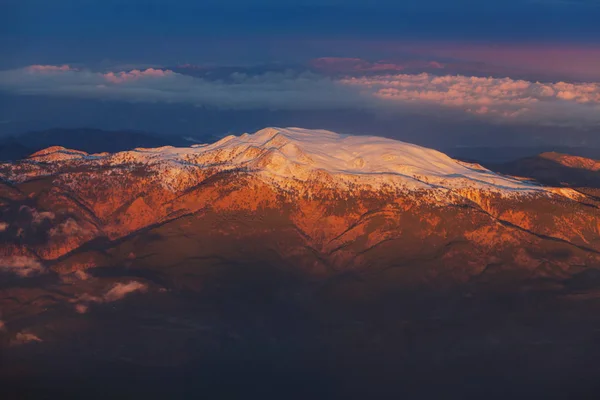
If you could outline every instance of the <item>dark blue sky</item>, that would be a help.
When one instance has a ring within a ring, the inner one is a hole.
[[[285,61],[293,55],[283,42],[289,39],[321,41],[334,40],[432,40],[525,43],[551,42],[600,44],[600,2],[596,0],[424,0],[420,1],[380,0],[361,1],[357,0],[283,1],[204,0],[200,1],[178,0],[0,0],[0,56],[3,64],[20,64],[34,62],[97,62],[105,59],[139,62],[171,63],[185,60],[195,62],[223,60],[229,62]],[[225,51],[220,44],[227,39],[231,46]],[[279,41],[277,46],[271,43],[275,39]]]
[[[247,35],[339,36],[400,38],[444,38],[516,40],[525,39],[596,40],[600,37],[600,28],[597,22],[600,15],[600,3],[596,0],[454,0],[392,1],[388,0],[352,1],[326,0],[322,1],[214,0],[191,1],[186,0],[0,0],[3,9],[2,34],[55,37],[67,37],[76,33],[88,37],[115,37],[121,35],[199,36],[214,35],[232,37]]]
[[[149,130],[177,134],[215,134],[253,130],[268,125],[294,125],[393,135],[437,147],[505,143],[510,131],[513,144],[552,143],[600,146],[600,24],[600,0],[278,0],[0,0],[0,135],[56,127],[88,127]],[[320,75],[267,74],[273,70],[307,71],[312,59],[321,57],[351,57],[409,67],[396,69],[410,75],[424,72],[446,76],[440,81],[420,82],[418,77],[394,78],[416,86],[399,101],[393,96],[398,86],[385,85],[372,93],[368,77],[359,87]],[[197,65],[214,74],[209,79],[191,78]],[[537,82],[557,83],[564,80],[570,83],[546,88]],[[175,67],[184,64],[197,64],[189,72]],[[385,97],[390,110],[377,108]],[[158,69],[129,75],[122,71]],[[366,95],[369,111],[360,111]],[[232,74],[231,65],[241,69],[241,75]],[[505,80],[477,81],[491,76]],[[465,76],[453,83],[456,74]],[[164,73],[168,68],[181,73]],[[411,106],[417,97],[418,108]]]

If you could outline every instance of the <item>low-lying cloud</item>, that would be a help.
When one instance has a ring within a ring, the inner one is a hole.
[[[167,70],[153,69],[98,73],[85,70],[49,70],[39,71],[26,68],[0,72],[0,90],[23,95],[42,95],[140,102],[186,103],[202,106],[237,109],[301,109],[344,108],[360,106],[361,96],[355,89],[328,78],[310,72],[302,73],[267,73],[260,75],[247,75],[243,73],[233,73],[229,82],[207,80],[177,73]]]
[[[502,123],[531,123],[545,125],[592,126],[600,124],[600,83],[543,83],[507,78],[491,78],[455,75],[439,76],[427,73],[415,74],[392,74],[331,78],[312,72],[270,72],[253,75],[235,72],[226,80],[210,80],[177,73],[167,69],[150,68],[116,72],[96,72],[74,69],[68,66],[38,66],[0,72],[0,90],[18,94],[57,96],[139,102],[182,103],[229,109],[268,109],[291,110],[342,109],[370,109],[374,111],[398,112],[405,111],[430,112],[436,107]]]
[[[10,273],[22,277],[29,277],[42,274],[46,272],[46,270],[38,260],[34,258],[26,256],[14,256],[10,257],[0,257],[0,271]]]
[[[137,292],[145,293],[148,289],[148,285],[137,281],[131,281],[126,283],[116,283],[105,293],[101,296],[94,296],[87,294],[84,295],[75,300],[75,309],[77,312],[82,314],[87,312],[91,303],[95,303],[97,304],[114,302],[122,299],[128,295]]]
[[[49,230],[48,233],[51,236],[77,236],[84,235],[90,233],[90,231],[80,225],[77,221],[72,218],[67,218],[66,220],[54,227]]]
[[[19,212],[28,215],[30,223],[34,225],[39,225],[46,221],[53,221],[55,218],[55,213],[48,211],[39,211],[36,209],[28,206],[24,205],[19,208]]]
[[[134,69],[130,71],[112,72],[107,72],[102,75],[108,82],[117,84],[126,82],[133,81],[147,77],[165,77],[173,74],[174,71],[149,68],[145,70]]]
[[[414,104],[424,105],[431,104],[461,110],[471,114],[487,117],[500,121],[535,122],[542,124],[595,125],[600,123],[600,83],[543,83],[507,78],[491,78],[456,76],[437,76],[423,73],[416,75],[391,75],[344,79],[340,81],[379,98],[399,105]]]
[[[13,346],[21,345],[30,343],[35,342],[43,342],[43,340],[41,339],[36,335],[30,332],[26,332],[24,331],[22,332],[18,332],[15,336],[10,342],[10,345]]]
[[[111,302],[123,299],[127,295],[134,292],[143,292],[147,291],[148,287],[147,285],[137,281],[132,281],[127,283],[118,283],[113,286],[103,297],[105,302]]]
[[[76,70],[77,69],[72,68],[68,65],[54,66],[56,65],[32,65],[27,67],[26,66],[26,70],[30,72],[36,73],[53,72],[60,72]]]

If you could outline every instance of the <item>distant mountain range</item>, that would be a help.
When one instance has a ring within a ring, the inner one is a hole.
[[[444,149],[444,152],[450,156],[461,160],[481,163],[485,165],[493,166],[512,162],[517,160],[534,157],[543,153],[558,153],[593,159],[600,159],[600,148],[579,146],[543,145],[545,146],[493,146],[455,147]]]
[[[125,130],[121,131],[108,131],[96,129],[52,129],[41,131],[36,131],[15,135],[0,138],[0,161],[18,160],[45,148],[55,146],[77,149],[91,153],[98,152],[115,152],[129,150],[138,147],[158,147],[167,145],[180,146],[189,146],[191,142],[179,136],[173,135],[160,135],[142,132]]]
[[[200,132],[196,135],[158,134],[132,130],[107,130],[86,128],[70,129],[56,128],[47,130],[34,131],[8,136],[0,136],[0,161],[11,161],[18,160],[45,148],[53,146],[60,146],[71,149],[78,149],[89,153],[102,152],[115,152],[129,150],[138,147],[144,147],[148,148],[168,145],[186,147],[194,143],[209,143],[221,137],[205,132]],[[470,162],[475,162],[487,165],[496,165],[534,156],[546,152],[555,152],[596,159],[600,159],[600,149],[592,147],[547,146],[534,147],[522,146],[496,146],[452,147],[444,146],[437,148],[451,157]]]
[[[600,161],[593,159],[555,152],[547,152],[531,157],[527,157],[513,161],[499,164],[490,163],[488,166],[496,171],[506,174],[529,177],[545,185],[564,186],[579,188],[593,189],[600,188]]]

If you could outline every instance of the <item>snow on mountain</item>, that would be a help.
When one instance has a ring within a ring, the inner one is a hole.
[[[234,170],[245,170],[281,187],[291,189],[301,186],[301,182],[312,182],[343,189],[360,187],[375,190],[422,190],[433,189],[480,190],[494,192],[505,195],[544,193],[550,190],[529,182],[497,174],[478,165],[457,161],[438,151],[395,140],[372,136],[338,134],[330,131],[295,128],[265,128],[254,133],[237,136],[228,136],[212,144],[193,145],[186,148],[164,147],[148,149],[141,148],[118,153],[89,156],[85,153],[59,148],[47,149],[30,158],[29,162],[41,161],[58,164],[69,162],[98,163],[102,165],[117,166],[147,164],[169,187],[181,189],[180,180],[189,172],[200,169],[221,171]]]
[[[496,174],[478,165],[457,161],[438,151],[399,141],[375,136],[344,135],[324,130],[313,130],[297,128],[266,128],[255,133],[238,136],[228,136],[211,145],[195,145],[189,148],[164,147],[157,149],[141,149],[115,154],[111,159],[111,163],[136,162],[152,163],[169,162],[173,164],[186,164],[217,168],[223,170],[244,168],[286,186],[298,181],[329,180],[334,184],[343,186],[362,185],[376,188],[384,186],[408,189],[446,188],[476,188],[502,192],[511,191],[544,191],[539,186],[512,178]]]
[[[39,162],[49,162],[71,160],[76,159],[80,159],[89,155],[86,152],[75,150],[68,149],[64,147],[60,146],[54,146],[47,148],[30,155],[28,158],[34,161]]]

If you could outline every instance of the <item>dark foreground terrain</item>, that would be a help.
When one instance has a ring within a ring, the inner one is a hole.
[[[84,281],[76,284],[51,276],[16,280],[5,279],[0,301],[5,321],[0,372],[3,399],[122,398],[252,398],[271,399],[292,398],[527,399],[548,398],[593,399],[600,389],[600,291],[596,286],[598,278],[592,271],[561,282],[533,282],[509,289],[474,283],[448,290],[383,288],[381,283],[342,277],[329,282],[310,282],[272,270],[257,268],[231,268],[223,274],[214,274],[199,291],[179,290],[165,281],[128,270],[92,271]],[[136,281],[148,286],[147,291],[128,294],[117,301],[93,304],[77,313],[72,302],[83,285],[87,292],[98,292],[118,282]]]

